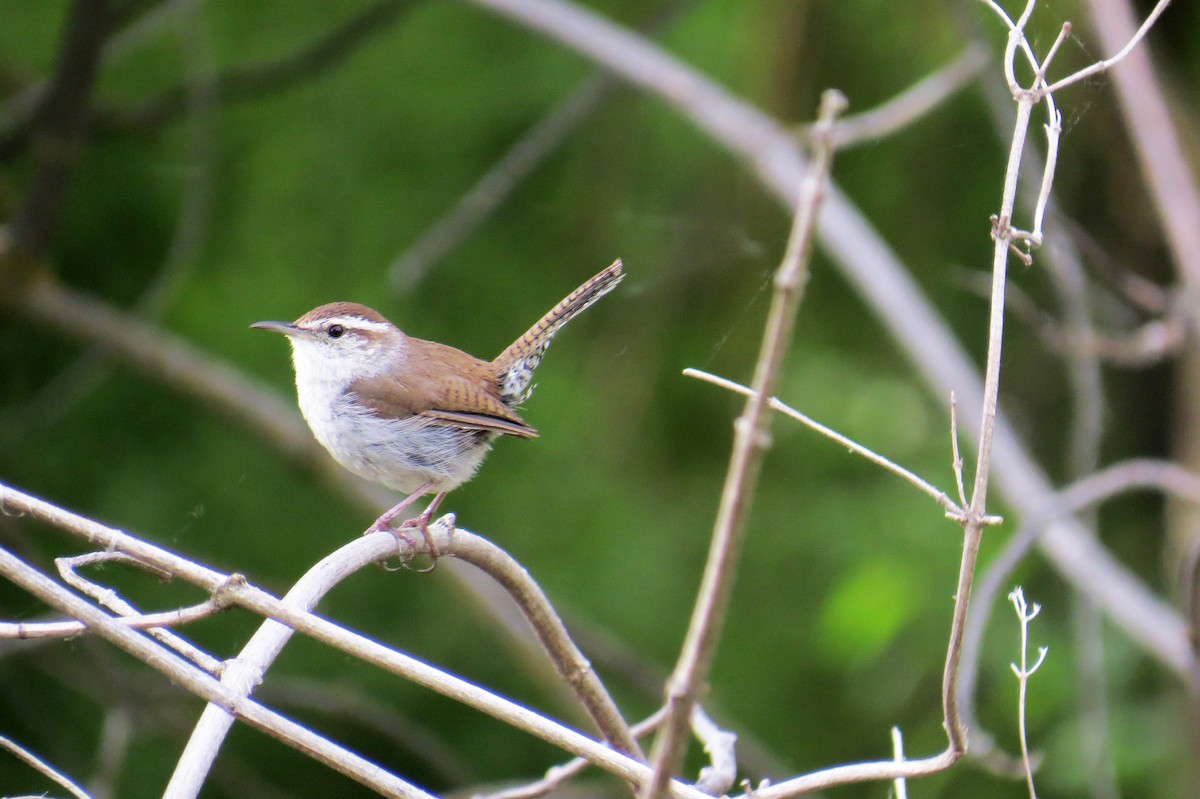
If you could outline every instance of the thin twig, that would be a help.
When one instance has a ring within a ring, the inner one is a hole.
[[[683,649],[667,687],[667,714],[655,743],[653,755],[654,779],[642,788],[641,799],[660,799],[679,767],[686,749],[686,733],[691,713],[715,655],[736,574],[746,518],[769,439],[768,397],[772,396],[783,359],[789,346],[794,320],[808,277],[808,259],[817,218],[832,163],[833,149],[829,134],[834,121],[847,102],[838,91],[824,92],[813,137],[815,149],[813,162],[800,187],[800,196],[786,252],[775,278],[775,292],[768,316],[753,380],[753,392],[735,426],[735,441],[715,523],[707,563]]]
[[[905,759],[902,732],[898,726],[893,726],[891,730],[891,736],[893,748],[893,760],[897,763],[903,763]],[[895,799],[907,799],[907,783],[905,778],[901,776],[897,776],[893,781],[893,788]]]
[[[1029,624],[1040,612],[1041,606],[1036,603],[1030,606],[1026,603],[1021,587],[1017,587],[1009,596],[1018,616],[1020,631],[1020,643],[1019,647],[1020,663],[1010,665],[1019,682],[1018,702],[1018,726],[1021,754],[1030,799],[1037,799],[1033,776],[1033,768],[1028,747],[1026,717],[1028,679],[1040,668],[1048,652],[1048,647],[1039,647],[1039,654],[1036,662],[1031,666],[1027,665]]]
[[[0,748],[4,749],[70,793],[77,799],[91,799],[90,795],[80,786],[28,750],[6,736],[0,735]]]
[[[952,467],[959,499],[960,508],[966,508],[967,502],[965,491],[964,468],[964,462],[961,454],[958,429],[957,413],[958,408],[956,394],[951,390],[950,395],[950,435],[952,451]]]
[[[87,625],[77,620],[45,622],[0,622],[0,640],[27,640],[69,638],[88,633]],[[143,630],[185,625],[194,621],[214,615],[214,607],[209,602],[194,606],[165,612],[120,616],[115,620],[127,628]],[[205,670],[215,674],[220,671],[219,661],[214,667],[205,666]],[[188,656],[195,662],[196,658]]]
[[[538,587],[515,561],[492,543],[452,526],[437,544],[443,555],[457,557],[479,568],[498,582],[521,607],[563,680],[574,690],[582,705],[614,748],[641,762],[642,753],[613,702],[584,657],[570,640],[563,624]],[[206,707],[177,765],[171,785],[177,796],[192,796],[208,772],[233,721],[219,706]],[[292,630],[268,620],[259,629],[237,656],[226,664],[223,682],[240,694],[249,696],[292,636]],[[326,592],[364,563],[348,557],[345,547],[316,565],[289,592],[284,602],[311,610]],[[455,681],[447,682],[428,669],[417,682],[445,693],[458,687]],[[402,675],[414,680],[414,674],[407,661]],[[481,704],[467,702],[482,710]]]
[[[484,538],[468,534],[458,534],[453,537],[449,551],[453,556],[480,569],[499,584],[516,603],[530,623],[561,678],[575,693],[580,703],[606,740],[618,751],[636,760],[645,760],[641,750],[615,703],[583,654],[573,642],[562,621],[540,587],[508,553]]]
[[[737,735],[727,730],[721,729],[708,715],[698,703],[692,708],[691,727],[694,735],[701,743],[705,752],[709,755],[710,763],[702,769],[695,784],[698,789],[712,796],[724,796],[733,785],[737,776],[737,761],[735,751]]]
[[[900,477],[932,498],[954,518],[961,516],[964,511],[944,492],[909,470],[839,433],[775,398],[771,397],[768,402],[771,408],[786,415],[875,464]],[[687,368],[682,372],[686,376],[697,378],[745,396],[753,396],[753,389],[696,368]]]
[[[1152,490],[1195,505],[1200,505],[1200,477],[1175,463],[1150,459],[1135,459],[1114,464],[1071,484],[1046,502],[1041,512],[1033,515],[1012,535],[981,576],[977,596],[969,614],[963,643],[962,678],[959,687],[959,701],[964,722],[972,731],[972,749],[986,761],[995,760],[1004,773],[1011,772],[1009,759],[995,747],[994,741],[977,718],[974,707],[984,637],[991,614],[1012,574],[1043,533],[1062,518],[1089,509],[1120,495],[1137,490]]]
[[[577,757],[565,763],[549,768],[542,779],[526,784],[487,794],[477,794],[472,799],[534,799],[551,793],[593,764],[587,758]],[[653,715],[631,727],[634,737],[641,738],[657,729],[665,713],[665,709],[659,709]]]
[[[841,150],[887,137],[917,121],[936,109],[978,76],[988,60],[987,52],[980,46],[972,44],[950,62],[875,108],[839,119],[834,128],[833,137],[837,149]],[[804,135],[809,132],[806,125]]]
[[[1124,59],[1134,50],[1172,0],[1159,0],[1138,29],[1118,52],[1111,57],[1095,63],[1045,87],[1044,92],[1053,93],[1065,87],[1107,70]]]
[[[223,662],[163,627],[187,624],[222,612],[226,608],[219,595],[215,595],[207,601],[194,606],[158,615],[168,622],[164,625],[145,625],[146,615],[118,595],[114,590],[101,587],[76,572],[75,568],[100,563],[116,562],[145,569],[145,565],[134,558],[119,552],[98,552],[80,556],[57,558],[56,563],[60,574],[66,583],[122,618],[137,618],[141,623],[128,625],[135,629],[144,629],[150,636],[184,656],[210,674],[218,676],[224,666]]]

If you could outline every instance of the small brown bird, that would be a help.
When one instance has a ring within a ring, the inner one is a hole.
[[[449,346],[408,336],[377,312],[360,304],[340,302],[319,306],[292,323],[272,321],[254,323],[251,327],[284,333],[291,343],[299,406],[314,435],[340,465],[360,476],[409,495],[377,519],[368,531],[391,529],[391,522],[425,493],[436,494],[420,516],[401,525],[419,529],[427,536],[427,524],[447,493],[472,478],[498,435],[529,439],[539,434],[514,410],[531,395],[533,374],[554,334],[565,324],[611,290],[624,278],[620,259],[572,292],[493,361],[483,361]]]

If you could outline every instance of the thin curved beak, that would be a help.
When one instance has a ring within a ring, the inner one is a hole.
[[[290,337],[302,334],[306,332],[292,323],[279,321],[262,321],[251,324],[249,328],[266,330],[283,334]]]

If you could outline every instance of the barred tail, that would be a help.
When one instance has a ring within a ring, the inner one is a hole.
[[[507,405],[514,406],[523,403],[532,391],[532,376],[555,333],[568,322],[618,285],[623,278],[622,263],[620,259],[587,281],[564,299],[494,360],[500,379],[500,394]]]

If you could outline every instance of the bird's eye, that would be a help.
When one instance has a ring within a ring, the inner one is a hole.
[[[335,324],[328,327],[327,333],[330,338],[336,339],[342,337],[345,332],[345,327],[339,324]]]

